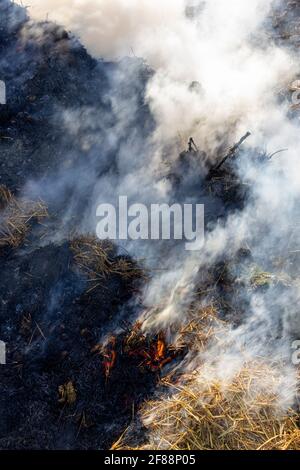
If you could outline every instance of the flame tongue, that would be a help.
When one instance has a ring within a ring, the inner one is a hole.
[[[115,366],[116,360],[116,356],[117,356],[115,348],[116,346],[116,338],[114,337],[113,336],[107,344],[105,349],[103,353],[103,359],[104,357],[103,363],[105,375],[106,379],[110,376],[111,370]]]
[[[160,334],[156,342],[153,343],[151,354],[151,360],[150,360],[148,365],[151,367],[161,367],[161,364],[166,357],[166,346],[165,341],[162,334]]]
[[[140,324],[134,326],[132,332],[127,339],[126,344],[127,350],[127,354],[130,356],[141,357],[143,360],[141,364],[148,367],[152,372],[156,371],[160,369],[167,363],[171,361],[173,357],[169,353],[166,343],[164,333],[160,332],[157,337],[150,340],[144,336],[140,330]]]
[[[175,358],[175,354],[170,351],[165,340],[165,336],[163,332],[161,332],[153,338],[146,337],[142,332],[140,323],[136,323],[123,341],[122,349],[122,355],[128,362],[128,367],[141,367],[145,367],[152,372],[158,371],[166,364],[170,362]],[[104,373],[107,380],[110,377],[112,370],[116,365],[117,353],[117,338],[112,336],[105,346],[98,345],[92,350],[95,352],[101,352],[103,360]],[[139,359],[137,364],[135,359]]]

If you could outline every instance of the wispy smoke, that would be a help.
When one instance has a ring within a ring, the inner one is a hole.
[[[208,0],[204,2],[177,0],[43,0],[31,0],[29,11],[33,18],[41,20],[48,18],[64,25],[75,33],[94,56],[114,59],[132,55],[143,58],[154,71],[146,89],[146,99],[156,124],[155,130],[142,138],[133,129],[140,107],[133,94],[129,99],[117,93],[109,99],[118,121],[113,127],[106,125],[102,115],[94,109],[64,110],[64,124],[70,135],[85,134],[82,145],[90,149],[100,126],[107,132],[106,148],[116,149],[114,144],[118,141],[116,156],[118,173],[109,172],[99,176],[91,175],[90,185],[93,189],[93,200],[84,220],[82,230],[91,228],[95,221],[90,218],[98,202],[112,202],[118,194],[127,194],[130,200],[140,196],[139,202],[162,202],[170,198],[168,182],[163,180],[163,155],[167,152],[169,159],[176,160],[178,147],[191,135],[211,159],[216,158],[216,152],[222,142],[232,143],[247,130],[253,131],[247,149],[267,145],[270,152],[287,147],[288,151],[264,167],[256,166],[244,155],[239,164],[239,172],[243,183],[251,186],[251,198],[243,211],[230,216],[224,224],[218,224],[207,236],[205,249],[197,254],[186,254],[182,247],[172,247],[171,252],[164,256],[166,271],[157,274],[145,293],[144,304],[148,309],[146,327],[170,325],[181,319],[187,311],[192,300],[199,270],[204,269],[223,258],[233,256],[239,248],[246,246],[251,250],[253,265],[270,266],[271,260],[297,248],[298,238],[291,223],[296,217],[299,198],[299,160],[300,138],[297,124],[287,118],[288,104],[279,104],[279,91],[290,83],[296,73],[293,52],[276,46],[265,31],[272,0]],[[281,289],[278,282],[265,293],[254,292],[246,285],[244,295],[249,303],[248,315],[242,326],[227,332],[226,342],[235,344],[225,358],[238,357],[240,347],[246,348],[250,355],[273,354],[275,358],[288,357],[290,330],[299,331],[299,316],[294,306],[298,303],[299,287],[294,279],[290,279],[290,290]],[[127,247],[138,256],[159,257],[161,248],[149,245]],[[127,71],[121,68],[113,78],[115,91],[126,78],[135,88],[137,81],[134,70],[126,76]],[[280,324],[282,339],[274,346]],[[245,271],[250,272],[251,266],[245,266]],[[127,139],[120,141],[127,134]]]

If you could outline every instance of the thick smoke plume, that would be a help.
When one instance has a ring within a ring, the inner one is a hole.
[[[200,140],[202,148],[214,149],[218,141],[217,135],[224,137],[232,124],[235,137],[248,126],[260,136],[261,126],[267,122],[272,114],[270,106],[274,98],[274,87],[287,80],[292,68],[290,56],[275,46],[260,32],[273,1],[267,0],[250,2],[234,0],[225,3],[220,0],[199,1],[167,0],[162,3],[157,0],[128,0],[86,0],[78,1],[34,0],[30,4],[30,13],[34,18],[42,20],[48,18],[64,25],[80,37],[86,47],[95,57],[118,58],[133,54],[144,59],[157,72],[148,89],[148,100],[158,123],[158,136],[160,140],[173,139],[179,134],[186,139],[191,133]],[[196,88],[190,85],[197,82]]]

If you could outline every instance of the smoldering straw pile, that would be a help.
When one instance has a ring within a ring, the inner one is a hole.
[[[299,72],[295,54],[299,45],[299,2],[195,0],[137,1],[103,0],[31,1],[28,9],[8,0],[0,0],[0,77],[7,85],[7,104],[1,106],[0,121],[1,156],[0,221],[1,274],[0,279],[0,339],[7,344],[7,365],[1,365],[0,424],[0,449],[144,449],[299,449],[298,368],[291,361],[291,343],[300,336],[299,304],[299,108],[292,100]],[[114,203],[122,193],[131,201],[158,203],[173,201],[205,203],[206,242],[202,250],[191,254],[185,251],[182,243],[142,242],[104,243],[94,238],[98,202]]]

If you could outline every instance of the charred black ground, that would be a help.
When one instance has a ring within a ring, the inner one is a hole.
[[[113,376],[107,381],[105,376],[102,355],[91,352],[116,316],[120,319],[120,327],[127,330],[122,321],[122,307],[126,307],[123,317],[128,318],[128,301],[137,287],[134,280],[127,280],[116,274],[109,276],[89,294],[90,284],[85,274],[75,269],[69,242],[40,246],[41,227],[33,227],[37,233],[28,235],[26,243],[16,250],[6,247],[1,250],[0,312],[1,324],[1,339],[7,343],[7,365],[1,367],[0,432],[0,448],[8,449],[108,448],[131,418],[134,408],[143,397],[148,396],[157,379],[157,373],[148,372],[141,375],[134,358],[118,355]],[[92,164],[93,170],[101,174],[114,166],[113,156],[116,152],[119,142],[105,154],[107,136],[102,132],[101,153],[104,158],[95,164],[94,157],[97,149],[83,155],[78,148],[79,135],[74,142],[65,138],[62,123],[57,120],[57,107],[77,108],[96,104],[112,128],[117,122],[107,96],[111,91],[110,76],[119,65],[93,60],[73,36],[54,24],[46,23],[40,25],[41,36],[37,39],[25,9],[5,0],[0,1],[0,56],[1,78],[7,84],[7,105],[1,105],[0,130],[1,162],[1,182],[17,194],[30,178],[55,176],[68,156],[67,172],[72,173],[72,168],[80,166],[85,170]],[[76,391],[76,404],[68,404],[60,397],[59,388],[70,382]],[[59,217],[57,213],[64,204],[50,198],[51,223]],[[141,90],[130,90],[124,81],[123,93],[142,93],[146,80],[141,80]],[[148,75],[141,63],[129,60],[128,66],[140,67],[142,75]],[[61,196],[70,201],[73,189],[71,184]],[[142,126],[136,123],[140,133],[147,132],[147,118]],[[82,195],[83,206],[91,188],[87,185],[87,193]],[[116,350],[121,349],[122,335],[117,340]]]
[[[92,351],[114,316],[128,300],[132,292],[129,284],[116,275],[105,280],[105,286],[94,289],[92,294],[86,294],[86,280],[70,268],[72,255],[67,243],[60,246],[50,245],[27,254],[8,258],[2,267],[1,284],[1,333],[8,346],[8,364],[1,369],[1,448],[102,448],[108,446],[132,413],[132,405],[151,392],[151,388],[155,382],[155,374],[140,375],[136,365],[130,358],[119,355],[114,372],[107,382],[105,377],[102,356]],[[59,387],[71,381],[76,391],[76,404],[59,404]],[[117,348],[123,342],[119,336]]]
[[[47,243],[44,233],[66,222],[64,215],[66,204],[72,206],[74,216],[67,221],[70,234],[89,199],[93,183],[99,176],[119,172],[116,156],[123,141],[138,135],[141,148],[155,124],[144,98],[145,87],[152,72],[141,60],[129,58],[117,63],[94,60],[72,34],[49,22],[39,24],[40,34],[38,38],[25,10],[6,0],[0,0],[0,79],[7,83],[7,105],[1,105],[0,116],[0,181],[18,197],[23,186],[31,180],[46,181],[45,199],[50,215],[40,226],[35,221],[19,247],[1,247],[0,304],[0,340],[7,342],[7,364],[0,367],[0,449],[107,449],[132,421],[140,404],[154,393],[159,381],[161,366],[184,356],[185,350],[175,352],[167,345],[160,351],[161,332],[145,338],[138,326],[127,323],[137,307],[137,295],[145,280],[138,275],[126,276],[116,270],[107,274],[91,288],[89,276],[77,266],[72,244],[76,238],[71,236],[65,241]],[[206,222],[208,226],[226,218],[228,214],[242,209],[249,195],[237,174],[234,158],[204,179],[196,163],[204,156],[198,148],[189,148],[181,154],[176,164],[169,168],[167,176],[172,183],[174,200],[185,200],[196,191],[209,208]],[[224,304],[223,314],[237,325],[248,305],[243,306],[231,272],[227,272],[226,261],[215,266],[213,272],[199,273],[199,284],[214,285],[220,302]],[[65,107],[73,110],[90,105],[98,108],[105,124],[96,129],[97,139],[83,151],[84,127],[71,139],[66,137],[58,110]],[[128,100],[136,99],[139,111],[122,131],[118,130],[118,139],[112,144],[105,130],[118,128],[118,116],[109,98],[120,95]],[[71,178],[56,195],[47,190],[50,181],[63,172],[71,176],[79,170],[84,177],[79,189]],[[251,254],[247,250],[237,253],[232,263],[251,262]],[[109,262],[133,261],[114,250],[109,254]],[[106,349],[99,343],[101,338],[117,328],[119,333],[109,340]],[[257,151],[251,158],[256,158],[258,166],[268,164],[268,157]],[[139,78],[133,82],[125,79],[129,73]],[[285,17],[281,17],[277,27],[285,27]],[[242,150],[235,157],[243,158]]]

